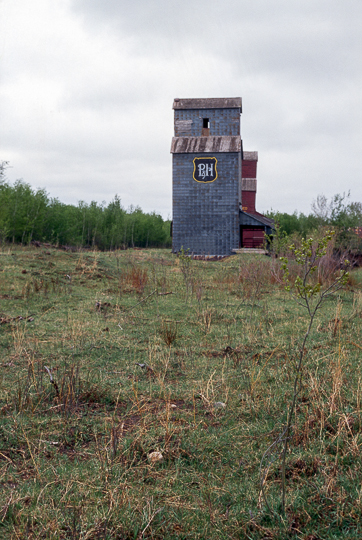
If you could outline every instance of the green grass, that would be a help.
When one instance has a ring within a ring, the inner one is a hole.
[[[326,303],[318,315],[307,347],[302,390],[299,398],[287,462],[287,511],[285,517],[277,517],[281,498],[281,473],[279,456],[272,454],[264,487],[275,515],[269,513],[260,494],[260,463],[263,455],[282,430],[292,393],[294,360],[308,321],[305,313],[281,287],[279,263],[263,256],[236,255],[221,262],[182,261],[165,250],[130,250],[116,253],[66,252],[49,248],[3,248],[0,256],[0,538],[29,539],[242,539],[361,539],[362,498],[361,435],[362,271],[353,271],[348,288]],[[162,452],[162,461],[151,463],[151,452]],[[52,372],[52,383],[45,366]]]

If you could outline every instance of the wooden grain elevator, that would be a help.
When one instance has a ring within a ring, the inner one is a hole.
[[[264,232],[271,234],[273,223],[255,210],[257,152],[244,152],[240,132],[240,116],[242,112],[242,99],[238,98],[175,99],[173,104],[174,114],[174,136],[171,144],[173,180],[173,252],[177,253],[183,248],[194,255],[215,256],[225,256],[233,253],[241,247],[258,247],[264,241]]]

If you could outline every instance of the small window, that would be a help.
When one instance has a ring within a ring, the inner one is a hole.
[[[209,118],[203,118],[203,124],[202,131],[201,135],[204,136],[210,136],[210,123]]]
[[[203,128],[209,129],[210,127],[210,123],[209,118],[203,118]]]

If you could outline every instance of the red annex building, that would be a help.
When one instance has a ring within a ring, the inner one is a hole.
[[[255,205],[257,186],[257,170],[258,152],[244,151],[242,162],[241,199],[239,216],[240,232],[240,248],[258,248],[263,247],[265,237],[264,233],[271,235],[274,229],[274,222],[260,213],[256,211]]]

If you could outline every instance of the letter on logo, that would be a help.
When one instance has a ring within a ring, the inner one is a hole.
[[[198,174],[200,178],[204,179],[206,174],[205,171],[206,167],[205,163],[199,163],[198,166]]]

